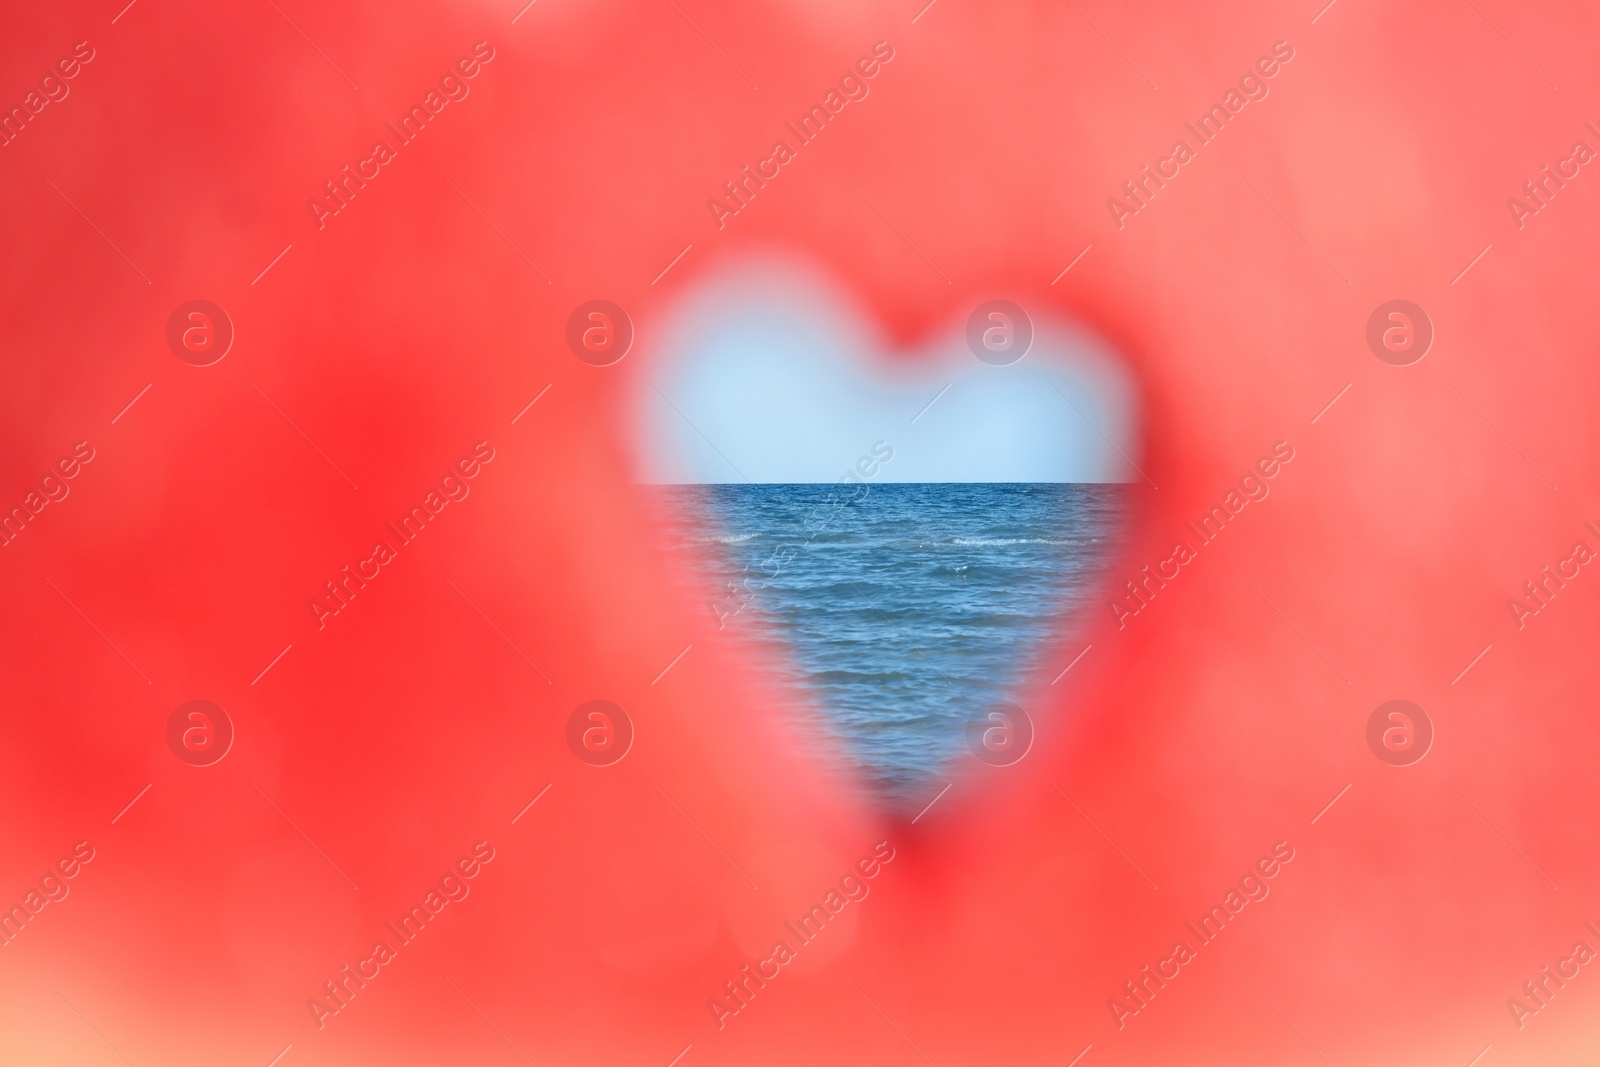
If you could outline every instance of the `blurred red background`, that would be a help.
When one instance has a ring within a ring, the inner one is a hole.
[[[1600,919],[1600,869],[1584,837],[1595,815],[1594,592],[1585,567],[1520,628],[1507,601],[1595,533],[1594,180],[1583,168],[1520,227],[1506,201],[1593,135],[1595,13],[1579,4],[1128,5],[636,2],[322,6],[289,0],[217,6],[141,1],[5,8],[0,103],[25,109],[0,157],[6,224],[0,504],[32,515],[0,553],[6,741],[0,752],[0,899],[21,903],[80,841],[94,854],[0,951],[0,1058],[16,1063],[903,1063],[1577,1063],[1586,1052],[1600,978],[1544,979]],[[694,281],[756,255],[789,257],[837,278],[909,349],[995,295],[1082,320],[1118,345],[1142,387],[1146,492],[1113,573],[1132,579],[1279,440],[1296,450],[1266,500],[1120,631],[1110,610],[1080,621],[1092,650],[1058,685],[1038,690],[1036,747],[1015,767],[959,766],[951,791],[915,825],[874,811],[787,725],[762,714],[775,682],[674,583],[632,479],[628,396],[649,367],[651,331]],[[895,53],[857,100],[723,228],[705,204],[881,40]],[[893,852],[869,890],[721,1027],[710,1002],[881,841]],[[1106,204],[1282,40],[1294,59],[1122,229]],[[308,605],[482,441],[495,458],[323,628]],[[1294,850],[1269,887],[1132,1017],[1109,1006],[1279,841]],[[307,1007],[482,842],[494,859],[334,1015]],[[481,41],[493,58],[331,218],[308,207]],[[593,297],[625,307],[638,339],[620,364],[590,367],[566,348],[568,314]],[[564,740],[572,709],[594,698],[622,706],[637,732],[625,759],[586,766]],[[1396,368],[1367,348],[1368,315],[1401,297],[1424,308],[1435,334],[1425,359]],[[1435,738],[1420,763],[1390,766],[1367,746],[1368,717],[1394,697],[1424,708]],[[194,367],[167,347],[168,317],[195,298],[223,307],[236,335],[221,361]],[[167,744],[173,709],[198,698],[225,708],[235,736],[220,763],[189,766]],[[36,515],[27,495],[81,441],[94,455]],[[82,41],[93,53],[70,80],[39,82]]]

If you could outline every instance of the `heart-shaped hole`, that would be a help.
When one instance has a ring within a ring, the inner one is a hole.
[[[685,559],[716,627],[788,651],[780,670],[796,716],[821,718],[881,801],[900,810],[927,799],[928,781],[957,751],[995,765],[1015,763],[1029,750],[1039,698],[1084,643],[1075,637],[1123,526],[1136,469],[1136,393],[1130,375],[1102,343],[1059,320],[1000,299],[982,304],[913,352],[895,354],[846,299],[813,277],[766,265],[711,281],[689,296],[669,323],[641,384],[639,445],[642,474],[664,505],[666,542]]]

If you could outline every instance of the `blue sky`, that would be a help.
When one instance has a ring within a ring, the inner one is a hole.
[[[813,277],[777,269],[746,271],[705,285],[666,325],[660,350],[649,361],[640,390],[640,475],[648,483],[834,482],[881,440],[895,451],[873,480],[892,482],[1093,482],[1138,480],[1135,395],[1129,375],[1093,337],[1034,313],[1035,339],[1025,359],[1003,368],[981,362],[966,348],[961,321],[950,323],[908,361],[887,359],[888,344],[844,298]]]

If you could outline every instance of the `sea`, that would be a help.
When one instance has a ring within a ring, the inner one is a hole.
[[[859,780],[887,806],[913,811],[933,795],[929,787],[945,762],[965,752],[968,722],[1007,700],[1026,707],[1026,686],[1047,684],[1068,664],[1072,646],[1061,643],[1101,589],[1110,549],[1122,531],[1130,486],[1113,483],[721,484],[663,486],[670,542],[704,586],[707,608],[725,630],[747,630],[787,653],[771,666],[793,703],[780,710],[817,720],[837,737]]]

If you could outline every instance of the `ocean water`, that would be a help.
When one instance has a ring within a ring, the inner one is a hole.
[[[1042,663],[1051,635],[1082,616],[1099,584],[1126,510],[1128,486],[1111,484],[940,483],[842,486],[825,484],[664,485],[672,546],[695,560],[690,566],[705,586],[707,610],[727,629],[749,628],[788,652],[771,666],[795,699],[793,713],[821,716],[872,791],[897,808],[927,802],[930,781],[945,760],[965,749],[965,724],[1000,701],[1020,701],[1024,682],[1053,678],[1067,663]]]

